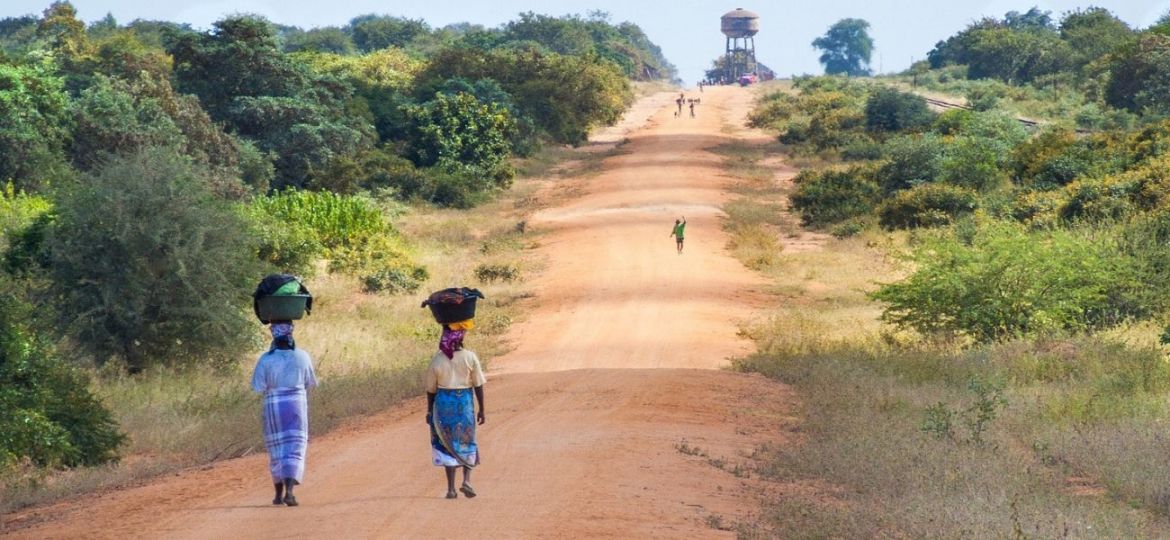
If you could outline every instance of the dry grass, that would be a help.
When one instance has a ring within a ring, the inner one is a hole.
[[[970,349],[892,331],[879,323],[880,307],[866,297],[879,283],[893,281],[906,271],[888,257],[908,243],[907,235],[868,230],[853,238],[826,241],[820,250],[772,253],[776,260],[766,265],[754,265],[755,252],[734,250],[738,258],[771,278],[779,307],[745,325],[741,333],[757,342],[758,352],[735,363],[735,369],[758,372],[796,387],[802,399],[801,442],[784,448],[760,448],[756,455],[755,475],[774,481],[758,519],[733,525],[741,538],[829,538],[1082,537],[1105,538],[1162,537],[1170,536],[1170,470],[1164,453],[1170,438],[1163,427],[1170,418],[1170,366],[1152,339],[1160,328],[1121,328],[1106,336],[1008,344]],[[725,206],[734,243],[745,231],[757,236],[762,229],[787,227],[770,212],[785,195],[782,186],[768,186],[754,149],[723,149],[724,155],[737,161],[730,171],[741,181],[735,190],[746,196]],[[950,411],[953,424],[944,429],[928,422],[928,409]],[[1000,385],[1006,405],[978,394],[979,385]],[[979,403],[990,404],[991,418],[976,424]]]

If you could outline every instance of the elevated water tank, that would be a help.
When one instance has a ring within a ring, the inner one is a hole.
[[[721,18],[721,29],[723,34],[730,38],[744,38],[754,36],[759,30],[759,17],[756,13],[739,8],[724,14]]]

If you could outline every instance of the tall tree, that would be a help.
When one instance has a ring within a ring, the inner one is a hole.
[[[814,40],[811,46],[822,51],[819,61],[824,65],[827,74],[843,74],[851,76],[862,76],[870,74],[869,64],[874,46],[873,39],[868,35],[869,23],[861,19],[846,18],[839,21],[830,27],[826,34]]]

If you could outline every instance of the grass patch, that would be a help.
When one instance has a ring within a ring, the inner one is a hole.
[[[735,256],[773,280],[771,291],[784,299],[777,309],[742,326],[741,333],[756,342],[758,353],[734,361],[734,369],[762,374],[793,386],[802,398],[799,443],[757,449],[749,471],[779,487],[769,488],[759,517],[734,524],[739,538],[870,537],[941,538],[968,537],[1161,537],[1170,535],[1170,469],[1164,456],[1170,437],[1162,427],[1170,420],[1170,363],[1156,341],[1161,329],[1151,325],[1121,328],[1096,337],[1052,338],[971,348],[888,329],[879,323],[880,307],[866,296],[880,283],[898,280],[906,270],[889,255],[904,250],[912,235],[858,227],[825,242],[822,249],[784,253],[761,238],[781,239],[788,215],[781,203],[786,193],[761,173],[769,150],[731,145],[720,148],[737,183],[732,190],[743,196],[725,205]],[[714,465],[733,470],[724,460],[703,455]]]
[[[1160,456],[1170,439],[1161,428],[1170,417],[1165,391],[1170,390],[1170,365],[1148,336],[1158,328],[1120,328],[1109,336],[1041,340],[968,348],[889,330],[878,323],[879,308],[864,296],[880,282],[895,280],[902,271],[884,255],[906,244],[908,236],[867,230],[849,238],[829,241],[821,251],[787,254],[768,274],[785,300],[781,308],[744,326],[742,333],[757,342],[758,353],[735,361],[734,369],[761,373],[796,387],[802,399],[802,443],[781,448],[760,448],[753,469],[758,477],[800,489],[772,489],[758,520],[736,524],[742,538],[807,537],[810,530],[829,537],[1160,537],[1169,534],[1170,468]]]

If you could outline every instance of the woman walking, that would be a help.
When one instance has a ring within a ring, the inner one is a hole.
[[[480,361],[475,353],[462,347],[465,331],[472,327],[473,322],[469,320],[444,326],[438,350],[433,357],[426,375],[425,384],[428,401],[426,421],[430,425],[433,465],[444,467],[448,490],[445,498],[454,499],[458,497],[455,487],[456,468],[463,469],[463,481],[459,491],[469,498],[475,497],[476,493],[471,484],[471,471],[480,461],[476,437],[476,425],[485,423],[483,387],[486,381]],[[477,414],[472,401],[473,393],[479,406]]]
[[[269,455],[269,467],[275,490],[274,505],[298,506],[293,490],[303,479],[308,438],[308,412],[307,389],[318,386],[311,359],[307,352],[296,348],[292,335],[293,325],[291,321],[273,321],[270,328],[273,340],[270,350],[259,357],[253,374],[252,389],[264,395],[263,422],[265,442]]]

